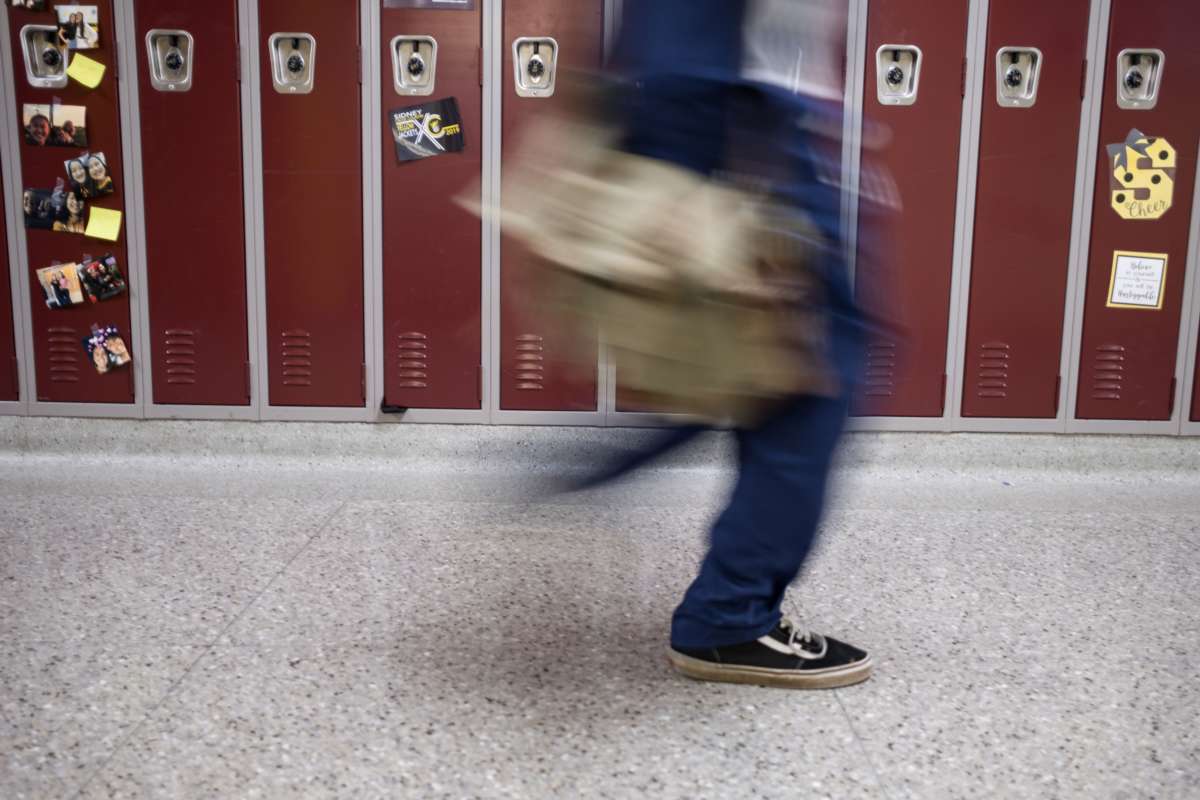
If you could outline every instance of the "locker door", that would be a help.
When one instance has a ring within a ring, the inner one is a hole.
[[[1194,76],[1200,73],[1194,3],[1189,0],[1113,0],[1109,28],[1096,181],[1079,370],[1077,414],[1078,419],[1167,420],[1172,417],[1176,360],[1200,122]],[[1134,209],[1140,190],[1113,187],[1110,182],[1171,177],[1156,166],[1170,163],[1171,154],[1162,139],[1175,150],[1173,203],[1159,219],[1123,218],[1114,208],[1114,201],[1129,214],[1154,213],[1147,204]],[[1147,136],[1143,150],[1118,171],[1106,146],[1124,143],[1133,128]],[[1140,262],[1137,269],[1150,269],[1149,286],[1157,296],[1148,302],[1128,295],[1131,258]],[[1122,265],[1116,253],[1157,254],[1126,257]],[[1157,257],[1166,257],[1165,270],[1158,269]],[[1152,93],[1155,101],[1137,99]]]
[[[128,270],[123,224],[119,239],[114,243],[65,232],[27,229],[31,321],[37,400],[46,402],[131,403],[135,400],[133,370],[128,368],[98,374],[81,345],[94,324],[118,327],[135,361],[140,356],[132,348],[129,292],[95,305],[84,304],[60,309],[48,309],[35,270],[52,264],[78,262],[83,255],[114,254],[133,290]],[[104,154],[116,192],[89,202],[89,206],[124,211],[123,168],[112,5],[111,0],[97,0],[99,38],[97,47],[86,51],[87,56],[107,66],[99,87],[90,90],[72,78],[65,86],[46,88],[32,86],[27,75],[22,46],[22,30],[26,25],[53,26],[55,17],[51,13],[8,8],[17,116],[23,120],[23,104],[53,104],[86,106],[86,148],[20,144],[20,180],[25,189],[54,189],[56,179],[67,179],[64,162],[87,151]]]
[[[991,4],[989,13],[975,215],[975,227],[964,373],[963,415],[973,417],[1052,418],[1057,415],[1065,298],[1089,9],[1089,0],[1068,0],[1050,5],[1039,0],[1010,0]]]
[[[259,54],[261,74],[262,165],[270,405],[360,407],[365,406],[362,192],[359,20],[357,4],[324,0],[259,0]]]
[[[482,236],[479,218],[454,203],[457,196],[480,183],[482,162],[481,3],[467,3],[465,8],[437,8],[419,0],[385,0],[382,7],[381,54],[383,203],[384,401],[386,405],[413,408],[474,409],[481,408]],[[464,150],[400,163],[389,111],[418,110],[422,118],[437,111],[425,106],[454,97],[462,120]]]
[[[136,0],[136,17],[142,156],[153,399],[158,404],[247,405],[250,401],[247,316],[237,0],[199,4],[185,0]]]
[[[597,343],[572,341],[567,338],[574,333],[552,314],[525,301],[536,294],[538,271],[527,264],[527,254],[518,242],[504,236],[501,249],[501,409],[510,410],[594,411],[597,407]],[[518,148],[521,131],[564,102],[564,92],[551,95],[540,89],[564,70],[597,70],[603,59],[603,0],[510,0],[504,4],[503,137],[505,156]],[[518,63],[514,66],[514,46]]]
[[[1193,386],[1193,394],[1189,420],[1193,422],[1200,422],[1200,380],[1196,380]],[[1200,349],[1197,350],[1197,370],[1195,374],[1200,375]]]
[[[6,217],[0,204],[0,401],[15,401],[19,399],[19,378],[12,303]],[[0,171],[0,186],[3,186],[3,173]]]
[[[888,333],[875,336],[868,343],[866,380],[853,404],[853,413],[862,416],[940,416],[944,411],[946,350],[948,331],[968,4],[965,0],[929,0],[919,3],[896,0],[872,0],[869,5],[864,125],[889,130],[887,142],[875,156],[892,173],[903,207],[889,224],[896,226],[888,259],[872,264],[861,249],[855,289],[864,312],[889,323]]]

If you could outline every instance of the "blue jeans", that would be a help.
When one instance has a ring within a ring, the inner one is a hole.
[[[739,475],[730,502],[711,531],[710,548],[695,579],[673,617],[671,641],[676,648],[712,648],[752,641],[773,629],[781,618],[780,606],[788,585],[794,580],[812,546],[821,517],[832,458],[845,423],[848,403],[843,399],[802,398],[758,428],[738,432]]]

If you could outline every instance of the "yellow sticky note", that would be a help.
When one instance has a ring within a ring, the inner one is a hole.
[[[106,68],[104,64],[79,53],[74,53],[71,58],[67,71],[68,76],[76,80],[85,86],[94,89],[99,85],[105,73]]]
[[[118,241],[122,219],[122,211],[93,207],[90,213],[89,221],[84,236],[112,241]]]

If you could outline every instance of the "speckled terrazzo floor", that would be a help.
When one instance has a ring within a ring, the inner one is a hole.
[[[778,797],[783,798],[1189,798],[1200,789],[1200,440],[943,435],[854,435],[846,449],[820,550],[793,591],[792,604],[810,622],[873,650],[879,671],[864,685],[833,692],[804,693],[691,683],[668,672],[663,654],[669,615],[693,568],[728,479],[724,438],[712,436],[631,482],[580,495],[551,496],[546,489],[608,449],[651,434],[626,431],[0,420],[0,798]]]

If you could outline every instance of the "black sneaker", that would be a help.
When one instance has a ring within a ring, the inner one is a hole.
[[[669,660],[679,672],[693,679],[801,689],[835,688],[855,684],[867,679],[871,674],[872,660],[866,652],[832,638],[801,630],[785,617],[774,630],[754,641],[724,647],[700,649],[672,648],[669,652]]]

